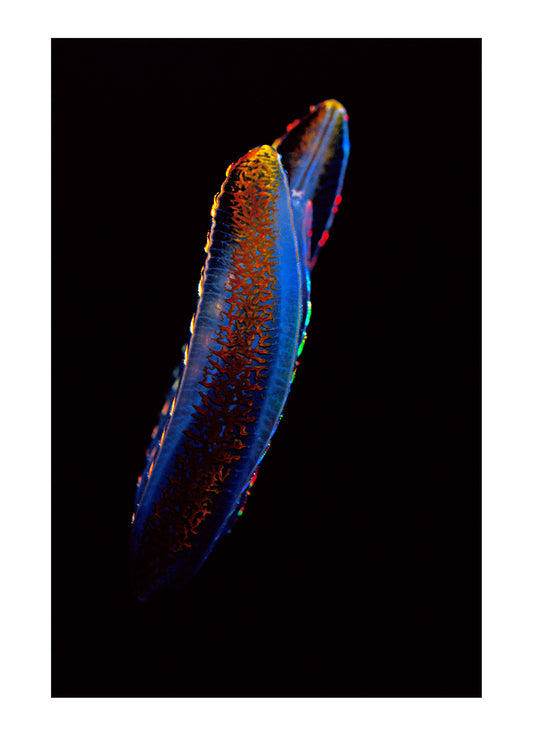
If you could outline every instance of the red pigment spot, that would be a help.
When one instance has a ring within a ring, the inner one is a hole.
[[[321,247],[325,244],[329,237],[329,235],[328,231],[324,231],[318,243],[318,246]]]
[[[295,119],[295,120],[288,124],[286,130],[287,133],[291,131],[294,128],[300,123],[300,119]]]

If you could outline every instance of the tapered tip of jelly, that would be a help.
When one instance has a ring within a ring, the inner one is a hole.
[[[340,102],[334,99],[330,99],[322,102],[315,106],[310,108],[310,112],[308,117],[312,120],[316,119],[320,120],[327,116],[339,121],[344,120],[348,120],[348,115],[346,110]]]
[[[285,174],[279,153],[270,145],[261,145],[250,150],[230,166],[226,174],[226,180],[221,195],[237,194],[241,195],[245,187],[253,188],[257,191],[280,192],[288,191]],[[214,219],[222,196],[218,196],[211,213]]]
[[[270,145],[261,145],[250,150],[228,168],[226,175],[229,179],[232,173],[235,175],[252,170],[252,171],[259,170],[259,174],[257,178],[270,176],[273,177],[279,173],[281,174],[281,162],[278,152]]]
[[[342,115],[347,115],[346,110],[342,104],[338,101],[334,99],[328,99],[318,104],[316,107],[317,110],[323,109],[329,111],[335,111]]]
[[[346,122],[349,118],[346,109],[338,100],[332,99],[328,99],[310,107],[308,113],[300,119],[295,120],[287,126],[286,132],[276,140],[273,144],[274,149],[283,151],[283,145],[289,135],[293,138],[296,133],[301,137],[306,130],[310,129],[311,134],[315,128],[321,128],[323,124],[327,123],[334,126],[337,131],[346,134],[347,132]]]
[[[338,209],[350,147],[347,111],[338,100],[328,99],[310,107],[306,115],[288,125],[286,132],[274,142],[273,146],[281,156],[283,166],[287,172],[293,201],[312,200],[313,206],[311,253],[308,262],[309,271],[313,267],[318,253],[328,239],[330,226]]]
[[[261,159],[269,161],[277,161],[277,152],[271,145],[261,145],[250,150],[233,164],[238,165],[244,162],[255,159]]]
[[[244,156],[247,157],[254,155],[258,155],[275,157],[275,151],[269,144],[265,144],[252,149]]]

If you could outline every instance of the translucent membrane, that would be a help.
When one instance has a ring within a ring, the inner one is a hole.
[[[286,133],[275,141],[273,145],[281,156],[283,165],[288,174],[295,225],[297,232],[302,223],[307,202],[311,200],[313,207],[312,233],[308,263],[311,271],[314,266],[320,250],[328,238],[330,228],[341,199],[341,193],[350,149],[348,129],[348,116],[344,107],[337,100],[327,100],[315,106],[312,106],[306,116],[289,124]]]
[[[143,600],[166,585],[180,586],[192,577],[237,514],[246,491],[277,425],[289,388],[298,349],[302,307],[301,272],[291,210],[287,178],[278,154],[269,145],[253,149],[231,167],[212,209],[213,222],[206,249],[207,258],[199,288],[200,295],[184,366],[174,385],[149,453],[149,463],[139,481],[132,535],[132,571],[136,595]]]
[[[182,586],[196,573],[221,535],[228,531],[241,513],[258,469],[279,421],[305,339],[311,310],[310,275],[339,206],[349,150],[346,110],[333,99],[312,107],[305,117],[292,123],[274,145],[255,148],[228,168],[225,181],[210,210],[213,221],[206,248],[207,257],[198,287],[198,306],[191,322],[191,338],[187,345],[148,448],[146,467],[138,481],[131,537],[132,575],[136,596],[144,601],[166,588]]]

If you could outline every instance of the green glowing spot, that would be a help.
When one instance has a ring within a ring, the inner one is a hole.
[[[306,329],[310,321],[312,310],[312,304],[310,300],[308,300],[307,304],[307,308],[305,324],[305,329]]]
[[[311,309],[312,309],[310,300],[307,304],[307,310],[302,339],[299,346],[297,353],[297,357],[301,356],[307,337],[307,333],[306,331],[310,321],[311,315]]]

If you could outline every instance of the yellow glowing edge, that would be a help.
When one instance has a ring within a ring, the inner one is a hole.
[[[174,397],[171,407],[170,412],[172,416],[173,413],[175,408],[177,396],[177,393]]]

